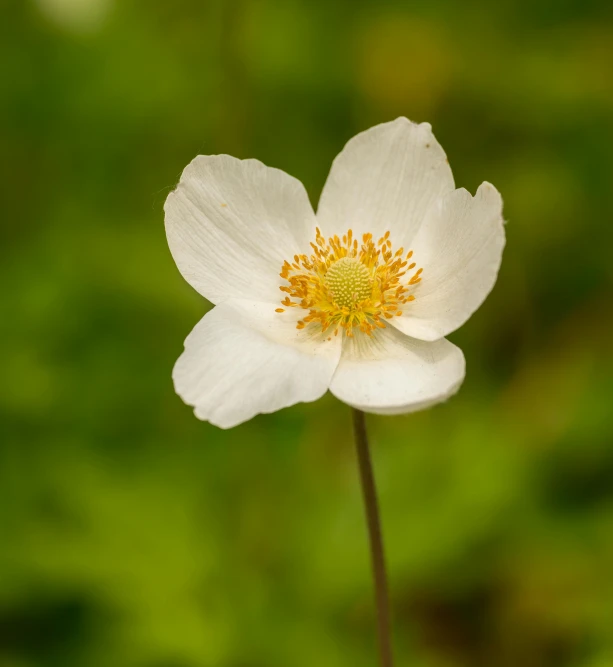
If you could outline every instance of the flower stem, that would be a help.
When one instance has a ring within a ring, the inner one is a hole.
[[[369,535],[376,604],[378,637],[380,660],[381,667],[393,667],[388,589],[381,526],[376,489],[371,458],[370,454],[364,413],[356,409],[352,409],[354,433]]]

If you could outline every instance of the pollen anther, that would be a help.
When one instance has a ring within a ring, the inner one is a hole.
[[[352,337],[356,329],[371,337],[376,328],[386,328],[384,320],[403,315],[403,306],[416,298],[412,293],[421,279],[422,269],[418,269],[410,278],[405,277],[406,271],[415,268],[414,263],[407,267],[407,262],[414,254],[410,249],[404,257],[404,247],[393,253],[389,230],[375,243],[371,233],[363,233],[360,244],[350,228],[341,238],[336,235],[326,240],[317,227],[315,241],[310,244],[313,252],[310,256],[295,254],[292,263],[284,261],[279,275],[287,282],[279,288],[288,295],[280,303],[285,307],[299,307],[309,312],[296,325],[299,330],[311,324],[318,324],[323,332],[330,330],[330,335],[337,335],[342,328],[347,336]],[[279,307],[275,312],[284,312]]]

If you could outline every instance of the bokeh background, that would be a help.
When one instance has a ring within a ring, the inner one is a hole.
[[[185,165],[199,152],[254,157],[301,178],[316,203],[333,157],[355,132],[399,115],[430,122],[448,154],[458,183],[474,191],[482,180],[492,181],[505,197],[508,243],[499,282],[484,306],[452,339],[465,350],[469,371],[461,393],[447,404],[414,416],[369,418],[393,591],[395,642],[400,667],[613,667],[613,72],[613,5],[605,0],[432,0],[412,3],[389,0],[3,0],[0,27],[2,194],[0,267],[0,667],[370,667],[376,664],[368,551],[347,407],[329,396],[223,431],[198,421],[174,393],[169,374],[187,333],[210,306],[182,280],[168,252],[163,231],[163,203]]]

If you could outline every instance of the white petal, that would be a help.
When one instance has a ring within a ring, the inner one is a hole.
[[[279,273],[284,260],[307,250],[314,235],[315,217],[303,185],[296,179],[277,169],[267,167],[257,160],[241,160],[225,155],[196,157],[185,169],[176,190],[168,196],[165,206],[166,231],[171,252],[184,278],[199,292],[213,303],[232,298],[237,298],[276,303],[281,299]]]
[[[436,340],[459,328],[482,303],[495,284],[505,243],[501,196],[491,183],[482,183],[474,198],[463,188],[448,195],[432,208],[413,243],[415,261],[423,268],[422,280],[414,292],[416,299],[407,305],[404,316],[393,318],[392,324],[408,335],[425,340]]]
[[[223,428],[229,428],[247,420],[260,413],[269,413],[299,402],[315,401],[326,392],[340,356],[341,348],[340,336],[331,340],[296,329],[295,325],[302,311],[296,308],[284,313],[276,313],[273,305],[242,301],[229,301],[214,307],[196,326],[185,341],[185,350],[174,367],[173,376],[176,391],[187,404],[194,406],[196,416]]]
[[[336,234],[342,236],[350,227],[358,236],[369,231],[376,239],[389,230],[395,248],[403,246],[407,249],[431,205],[439,198],[454,188],[453,176],[444,152],[436,140],[428,123],[416,124],[403,117],[394,121],[376,126],[352,138],[334,161],[322,194],[317,213],[317,220],[325,236]]]
[[[446,400],[457,391],[463,380],[465,372],[465,361],[461,350],[445,339],[429,342],[413,339],[390,327],[376,331],[371,338],[360,335],[344,340],[341,360],[332,379],[330,390],[340,400],[363,411],[382,414],[396,414],[416,411]]]

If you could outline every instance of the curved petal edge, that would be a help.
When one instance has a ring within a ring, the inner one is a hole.
[[[348,339],[344,342],[342,356],[331,383],[330,390],[340,400],[362,411],[381,414],[397,414],[414,412],[444,401],[456,393],[463,381],[465,374],[465,360],[461,350],[445,339],[432,342],[426,342],[408,337],[390,326],[370,338],[365,337]]]
[[[186,403],[192,406],[197,417],[223,428],[229,428],[248,420],[259,413],[270,413],[297,403],[318,400],[327,390],[341,354],[340,338],[329,340],[295,329],[296,320],[293,313],[276,313],[271,305],[237,300],[220,304],[207,313],[191,332],[185,342],[185,350],[176,363],[172,373],[176,391]]]

